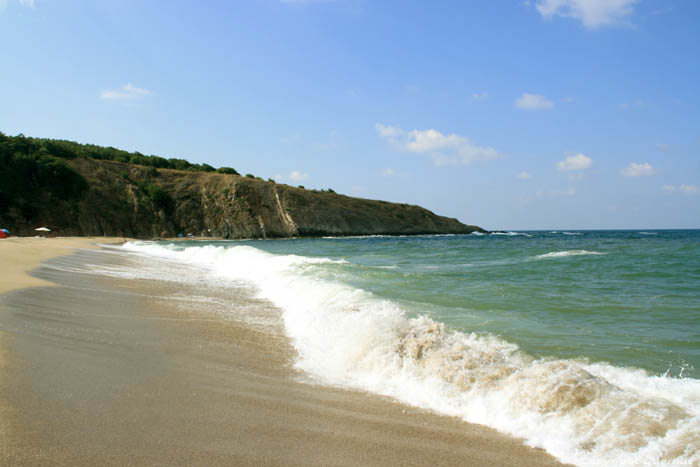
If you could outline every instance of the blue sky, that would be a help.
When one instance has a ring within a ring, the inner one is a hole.
[[[434,212],[492,229],[700,228],[700,2],[693,0],[578,0],[478,1],[298,0],[182,1],[0,0],[0,132],[66,139],[222,166],[308,188],[330,188],[349,195],[423,205]]]

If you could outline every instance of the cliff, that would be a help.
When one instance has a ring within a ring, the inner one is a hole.
[[[42,163],[30,171],[15,161],[0,168],[0,227],[9,228],[17,235],[33,235],[36,227],[46,225],[61,235],[122,235],[141,238],[174,236],[179,233],[228,238],[270,238],[308,236],[374,235],[378,234],[399,235],[485,232],[480,227],[465,225],[454,219],[439,216],[418,206],[355,198],[324,191],[308,190],[230,173],[218,173],[214,171],[189,171],[150,167],[111,160],[100,160],[87,157],[76,157],[57,161],[49,158],[51,169],[44,169]],[[9,167],[21,167],[27,180],[12,180]]]

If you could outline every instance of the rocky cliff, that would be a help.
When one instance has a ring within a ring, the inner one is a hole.
[[[8,163],[0,199],[0,227],[9,228],[18,235],[33,235],[36,227],[46,225],[60,235],[122,235],[140,238],[169,237],[178,233],[227,238],[270,238],[308,236],[341,236],[345,235],[469,233],[484,230],[478,227],[465,225],[455,219],[442,217],[418,206],[355,198],[324,191],[308,190],[230,173],[177,170],[83,157],[45,161],[41,159],[33,169],[24,167],[16,154],[7,156]],[[11,168],[22,175],[9,176]]]

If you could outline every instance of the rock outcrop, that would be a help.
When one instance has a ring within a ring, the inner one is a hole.
[[[439,216],[418,206],[355,198],[324,191],[309,190],[233,174],[158,169],[125,163],[85,158],[75,158],[65,162],[86,180],[87,186],[75,199],[60,199],[50,192],[39,193],[35,200],[22,200],[0,214],[0,221],[19,235],[31,235],[37,225],[47,225],[61,235],[122,235],[140,238],[171,237],[178,233],[225,238],[272,238],[305,236],[400,235],[486,232],[479,227],[465,225],[454,219]]]

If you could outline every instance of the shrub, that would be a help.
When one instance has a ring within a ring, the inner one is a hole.
[[[218,173],[227,174],[239,175],[239,173],[234,169],[230,167],[220,167],[217,171]]]

